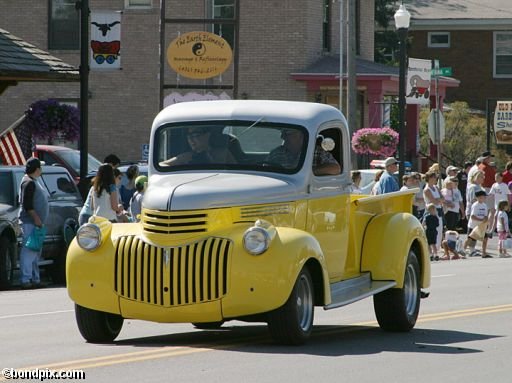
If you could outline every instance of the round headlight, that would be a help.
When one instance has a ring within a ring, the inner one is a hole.
[[[92,251],[99,247],[101,243],[101,232],[98,226],[91,224],[86,224],[79,228],[76,235],[79,246],[83,249],[87,251]]]
[[[264,229],[260,227],[250,227],[244,234],[243,239],[243,243],[245,248],[249,253],[253,255],[257,255],[261,254],[267,250],[269,246],[270,242],[270,236],[268,232]]]

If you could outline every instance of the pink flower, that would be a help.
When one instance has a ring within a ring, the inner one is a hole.
[[[399,139],[398,133],[390,127],[385,127],[381,128],[365,128],[357,130],[353,135],[352,140],[352,149],[359,154],[368,154],[386,157],[392,156],[396,152]]]

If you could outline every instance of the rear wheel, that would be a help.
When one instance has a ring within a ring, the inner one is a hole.
[[[405,271],[404,284],[402,288],[389,289],[374,296],[374,308],[378,323],[383,330],[401,332],[410,331],[414,326],[418,317],[420,302],[420,270],[417,257],[413,251],[410,251],[408,257]]]
[[[0,239],[0,289],[7,289],[11,287],[13,282],[13,273],[15,260],[14,257],[14,247],[7,237],[3,236]]]
[[[92,343],[110,343],[118,336],[121,330],[124,320],[120,315],[108,313],[86,308],[79,305],[75,304],[75,315],[78,327],[81,334],[86,341]]]
[[[314,314],[314,289],[311,276],[307,268],[304,268],[299,275],[289,298],[284,305],[268,314],[268,326],[272,337],[276,342],[281,344],[296,345],[303,344],[309,337],[313,328]]]

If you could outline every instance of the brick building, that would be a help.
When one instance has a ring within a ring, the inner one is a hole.
[[[460,0],[448,0],[441,2],[432,2],[427,8],[422,0],[412,0],[406,5],[412,16],[410,32],[411,42],[409,49],[410,56],[427,59],[438,59],[442,67],[452,67],[453,76],[460,80],[460,86],[449,89],[447,93],[447,101],[466,101],[473,108],[485,110],[487,99],[511,99],[512,75],[512,12],[510,8],[510,0],[488,0],[484,2],[475,2]]]
[[[192,31],[210,31],[222,35],[236,47],[236,24],[212,24],[204,22],[189,23],[187,19],[237,18],[238,24],[238,63],[233,62],[222,76],[207,80],[190,80],[178,75],[164,62],[164,83],[179,87],[174,89],[166,89],[164,94],[177,93],[181,95],[210,93],[214,96],[222,95],[233,98],[302,100],[327,102],[337,104],[337,80],[331,73],[330,85],[319,89],[310,86],[309,82],[292,76],[307,69],[309,74],[314,74],[315,63],[339,55],[339,5],[329,0],[285,0],[281,1],[265,0],[260,2],[244,0],[165,0],[165,17],[175,21],[165,24],[165,48],[177,35]],[[160,107],[160,0],[90,0],[90,11],[108,10],[121,11],[121,70],[103,71],[91,71],[89,78],[89,151],[100,159],[108,153],[115,152],[124,160],[138,160],[141,156],[141,144],[148,143],[151,124]],[[0,27],[75,66],[79,66],[79,15],[74,8],[75,0],[0,0]],[[64,101],[79,103],[79,83],[54,83],[34,84],[20,83],[7,89],[0,98],[0,130],[4,129],[23,114],[30,103],[41,99],[54,98]],[[374,0],[359,0],[358,4],[357,41],[358,60],[371,63],[373,56]],[[367,101],[364,86],[360,91],[361,108]],[[368,110],[361,109],[361,125],[368,120]],[[398,84],[396,70],[388,73]],[[200,88],[204,85],[211,87],[206,92]],[[239,10],[234,9],[239,2]]]

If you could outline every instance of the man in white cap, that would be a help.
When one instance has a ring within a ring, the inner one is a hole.
[[[447,177],[445,178],[456,177],[460,169],[454,166],[451,165],[447,167],[446,170]]]
[[[377,190],[377,194],[383,194],[392,192],[399,191],[399,185],[397,180],[393,174],[398,170],[398,165],[399,161],[392,157],[388,157],[384,162],[385,170],[381,177],[379,181],[379,186]]]

